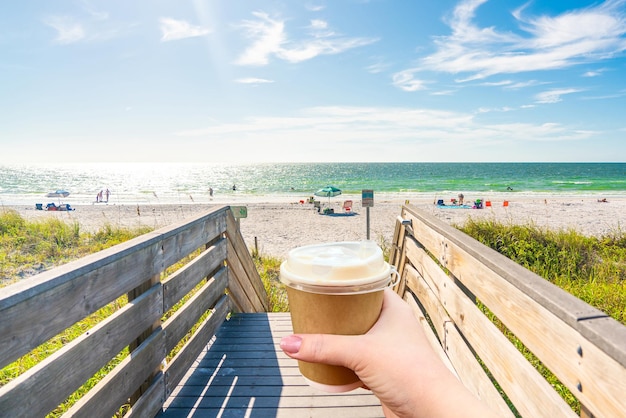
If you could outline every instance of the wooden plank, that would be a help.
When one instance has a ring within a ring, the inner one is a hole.
[[[180,381],[195,360],[219,327],[223,322],[230,309],[229,296],[223,295],[217,303],[212,314],[204,321],[191,338],[169,363],[165,369],[166,377],[166,395],[168,396]],[[167,335],[167,321],[164,327]]]
[[[165,378],[163,373],[161,373],[155,379],[146,392],[145,391],[138,400],[124,416],[124,418],[154,418],[162,409],[162,407],[165,402]]]
[[[233,262],[232,258],[236,258],[243,268],[248,278],[248,284],[251,285],[262,307],[255,312],[267,312],[269,309],[269,300],[258,272],[239,229],[238,224],[229,210],[226,217],[227,225],[227,235],[229,239],[229,243],[233,248],[229,247],[228,256],[229,263]],[[242,278],[243,281],[243,276],[239,276]]]
[[[425,314],[420,306],[417,302],[412,292],[408,291],[405,294],[404,299],[411,308],[417,320],[424,330],[427,339],[435,352],[444,364],[450,371],[453,374],[458,378],[458,375],[452,363],[448,357],[441,344],[441,343],[433,329],[427,320]]]
[[[434,293],[433,297],[441,301],[453,323],[460,329],[464,339],[456,339],[465,346],[464,340],[468,341],[472,348],[486,365],[489,370],[522,415],[541,417],[573,416],[571,409],[524,357],[481,311],[476,306],[445,272],[437,268],[435,262],[423,251],[417,249],[408,255],[413,264],[419,264],[432,273],[430,277],[434,284],[432,288]],[[455,352],[446,341],[445,347],[450,357],[461,348],[455,347]],[[474,359],[473,354],[463,353],[455,360]],[[461,367],[451,358],[457,371],[464,369],[471,371],[475,369],[468,366]],[[460,376],[464,382],[471,380],[472,376]],[[527,402],[530,398],[534,402]]]
[[[169,399],[159,417],[179,417],[194,413],[201,416],[220,416],[345,417],[364,416],[383,417],[382,408],[377,398],[369,391],[362,389],[342,394],[331,394],[319,391],[308,385],[300,373],[296,361],[286,356],[279,347],[280,336],[291,331],[290,315],[283,314],[236,314],[222,325],[206,351],[197,359],[182,385],[176,388],[175,395]],[[249,337],[246,332],[253,332],[255,337]]]
[[[441,341],[433,337],[431,341],[431,345],[437,344],[436,351],[445,349],[446,354],[440,355],[442,359],[472,393],[487,403],[504,417],[513,415],[500,394],[478,363],[474,355],[466,345],[452,321],[438,301],[437,296],[424,279],[411,265],[407,265],[405,272],[409,278],[407,282],[408,288],[414,291],[420,301],[428,301],[425,306],[434,327],[439,330]],[[423,249],[419,248],[415,251],[420,251],[425,255]]]
[[[80,399],[65,415],[75,418],[111,417],[127,402],[129,397],[159,365],[166,356],[164,334],[163,330],[157,330],[149,337],[134,351],[132,355],[127,357],[109,373],[85,396]],[[153,385],[159,381],[153,381]]]
[[[231,212],[225,207],[213,210],[190,221],[173,225],[128,241],[16,283],[3,289],[0,295],[0,337],[0,368],[7,365],[95,311],[135,288],[208,241],[213,235],[225,230],[225,214]],[[45,317],[47,321],[45,327],[32,327]]]
[[[146,264],[151,264],[157,259],[159,250],[156,244],[142,248],[129,254],[129,249],[134,243],[125,243],[91,257],[80,260],[17,283],[17,288],[11,286],[4,288],[0,295],[0,315],[3,319],[0,323],[0,366],[4,366],[20,357],[77,322],[129,291],[151,277]],[[32,326],[41,323],[42,318],[46,319],[46,326]],[[18,286],[23,283],[30,287]]]
[[[165,266],[170,266],[192,253],[209,242],[211,242],[226,231],[226,216],[230,211],[227,206],[222,208],[210,210],[207,214],[198,216],[159,230],[162,234],[162,248]]]
[[[232,255],[235,251],[232,245],[232,241],[229,240],[228,245],[228,259],[227,261],[230,273],[229,274],[229,289],[234,289],[233,298],[237,298],[237,304],[245,308],[245,312],[264,312],[264,307],[255,290],[251,283],[251,279],[238,258]]]
[[[170,276],[167,280],[163,281],[164,293],[164,312],[166,312],[186,295],[201,281],[207,278],[209,273],[213,272],[221,266],[223,266],[226,258],[226,239],[221,239],[201,253],[199,256]]]
[[[227,271],[225,267],[212,278],[194,295],[179,309],[169,318],[163,326],[166,331],[166,346],[167,352],[170,352],[198,321],[202,315],[215,305],[215,304],[224,293],[227,280]]]
[[[513,332],[594,414],[613,416],[624,410],[625,403],[623,395],[626,391],[626,327],[609,318],[603,313],[501,255],[436,219],[416,210],[406,210],[407,216],[411,218],[415,232],[423,244]],[[583,361],[578,352],[585,352]]]
[[[459,377],[466,388],[491,408],[500,417],[513,417],[515,416],[505,401],[501,394],[488,377],[483,369],[477,361],[475,355],[470,347],[468,347],[463,337],[452,321],[445,323],[446,333],[446,342],[445,346],[447,354],[454,364]],[[559,416],[565,417],[573,415],[566,405],[562,404],[565,409],[565,413]],[[517,370],[510,370],[511,373],[517,375]],[[533,399],[533,404],[537,401]],[[528,402],[527,398],[524,402]]]
[[[140,297],[131,302],[91,329],[18,377],[0,388],[0,410],[8,413],[13,416],[43,416],[54,409],[134,339],[145,329],[161,316],[162,296],[160,285],[157,285]]]
[[[445,340],[445,323],[451,321],[441,302],[437,297],[435,292],[428,286],[427,282],[423,283],[426,279],[421,275],[411,266],[407,265],[405,268],[405,273],[407,288],[415,295],[422,305],[430,318],[438,339],[439,339],[441,346]]]

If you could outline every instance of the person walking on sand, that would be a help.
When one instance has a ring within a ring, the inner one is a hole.
[[[98,194],[97,193],[96,202],[102,202],[103,200],[103,190],[100,190]]]
[[[107,188],[105,192],[106,202],[107,203],[108,203],[110,194],[111,193],[109,189]]]
[[[212,187],[210,187],[209,190],[210,197],[213,197],[214,192]]]

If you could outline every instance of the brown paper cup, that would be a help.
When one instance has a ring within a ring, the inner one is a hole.
[[[350,335],[358,335],[366,333],[375,323],[381,311],[383,296],[383,290],[353,295],[326,295],[306,292],[287,287],[291,315],[294,333],[316,333]],[[360,387],[362,383],[353,371],[344,367],[298,361],[300,371],[310,385],[329,392],[346,392]]]
[[[286,286],[294,332],[298,334],[315,333],[350,335],[358,335],[366,333],[378,319],[382,306],[383,290],[390,285],[394,271],[382,258],[382,252],[373,242],[341,242],[302,247],[292,250],[288,258],[281,266],[281,280]],[[328,392],[346,392],[363,386],[358,377],[352,370],[344,367],[298,361],[300,371],[310,385]]]

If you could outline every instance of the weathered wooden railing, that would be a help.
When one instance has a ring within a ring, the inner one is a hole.
[[[7,366],[47,341],[60,335],[80,321],[115,301],[128,302],[124,306],[36,365],[0,388],[0,417],[39,417],[53,411],[104,367],[111,370],[67,411],[67,416],[110,417],[127,405],[131,407],[126,416],[153,417],[159,412],[166,399],[231,310],[246,312],[266,312],[268,304],[264,288],[229,208],[221,207],[183,223],[167,227],[38,275],[0,290],[0,368]],[[131,353],[114,365],[117,355],[127,351]],[[164,363],[176,347],[175,355]]]
[[[514,335],[523,346],[537,358],[533,363],[544,365],[580,403],[580,417],[626,417],[626,327],[545,280],[441,221],[411,206],[404,206],[397,221],[390,261],[398,268],[401,278],[397,290],[413,308],[446,363],[473,392],[497,409],[501,416],[548,417],[552,418],[578,415],[504,334]],[[491,315],[495,316],[500,326],[493,325]]]
[[[115,301],[127,304],[61,348],[22,374],[0,388],[0,417],[41,417],[54,410],[98,372],[110,370],[70,408],[66,416],[109,417],[130,406],[124,416],[154,417],[232,309],[243,312],[266,312],[268,300],[251,258],[228,206],[210,211],[184,223],[164,228],[0,290],[0,367],[5,367],[52,338],[61,339],[65,330]],[[517,338],[529,352],[563,384],[579,402],[581,417],[626,417],[626,327],[457,230],[410,206],[404,206],[397,220],[390,260],[402,275],[397,290],[413,308],[442,358],[469,388],[505,416],[564,417],[577,415],[502,331]],[[116,362],[119,353],[131,352]]]

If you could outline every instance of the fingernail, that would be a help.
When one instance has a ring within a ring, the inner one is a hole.
[[[280,347],[284,352],[289,353],[297,353],[301,346],[302,340],[299,336],[291,335],[292,336],[283,337],[280,343]]]

